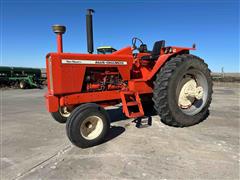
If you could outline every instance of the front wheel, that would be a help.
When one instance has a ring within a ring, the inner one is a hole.
[[[65,107],[60,107],[58,111],[56,112],[52,112],[51,114],[54,119],[55,120],[60,123],[66,123],[67,119],[70,115],[72,110],[72,108],[64,106]]]
[[[168,125],[178,127],[182,127],[194,125],[206,119],[209,113],[208,109],[210,105],[212,97],[212,82],[210,72],[207,65],[203,60],[195,56],[187,54],[183,54],[172,58],[163,66],[158,74],[154,83],[153,99],[154,103],[154,107],[160,116],[162,122]]]
[[[106,111],[101,107],[96,104],[90,103],[89,104],[85,104],[81,105],[75,109],[73,111],[69,117],[67,123],[66,127],[67,135],[70,141],[75,145],[79,147],[84,148],[91,147],[99,144],[104,141],[105,138],[109,130],[110,126],[110,120],[108,115]]]

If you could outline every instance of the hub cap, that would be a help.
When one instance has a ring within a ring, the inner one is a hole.
[[[83,137],[88,140],[92,140],[96,138],[100,135],[103,130],[103,122],[101,118],[97,116],[91,116],[87,118],[83,121],[83,122],[80,127],[80,132]]]
[[[70,114],[71,114],[69,110],[65,105],[64,107],[60,107],[59,112],[61,115],[61,116],[66,117],[66,118],[70,116]]]
[[[209,89],[207,79],[205,75],[200,71],[196,69],[190,69],[183,75],[181,80],[179,82],[176,91],[176,95],[177,99],[176,99],[178,106],[180,109],[184,114],[192,116],[197,114],[198,113],[203,109],[207,102]]]
[[[21,80],[20,84],[19,84],[21,89],[25,88],[24,87],[24,84]]]
[[[202,99],[203,95],[203,88],[201,86],[197,86],[197,84],[195,80],[194,79],[190,79],[183,85],[179,95],[178,104],[181,108],[187,108],[191,106],[195,100],[195,99],[199,100]]]

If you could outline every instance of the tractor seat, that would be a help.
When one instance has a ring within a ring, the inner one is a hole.
[[[146,60],[151,61],[157,60],[160,55],[161,49],[165,47],[165,40],[160,40],[162,41],[156,41],[154,44],[152,52],[151,50],[151,55],[144,56],[140,59],[142,60]]]

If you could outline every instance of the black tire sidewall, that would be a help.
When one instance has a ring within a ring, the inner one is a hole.
[[[55,120],[60,123],[66,123],[67,119],[67,117],[62,116],[60,112],[58,111],[56,112],[52,112],[51,114],[54,119]]]
[[[84,148],[94,146],[100,144],[104,139],[109,129],[110,125],[110,123],[108,117],[102,111],[97,108],[93,107],[89,107],[87,108],[82,110],[81,112],[77,111],[73,111],[69,118],[67,122],[67,134],[72,143],[79,147]],[[99,136],[94,139],[90,140],[84,138],[81,133],[80,130],[81,125],[86,118],[90,116],[96,116],[100,117],[103,123],[103,129]]]

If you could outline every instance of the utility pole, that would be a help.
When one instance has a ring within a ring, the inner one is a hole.
[[[221,73],[223,79],[225,76],[224,71],[224,67],[221,68]]]

